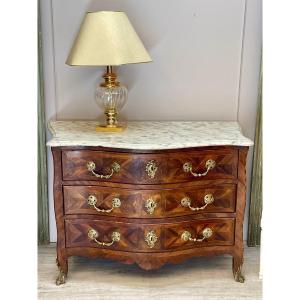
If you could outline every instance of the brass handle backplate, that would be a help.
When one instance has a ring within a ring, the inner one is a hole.
[[[191,233],[188,231],[184,231],[181,236],[181,239],[184,241],[186,241],[200,242],[204,241],[206,239],[210,238],[212,236],[213,232],[211,228],[207,227],[202,231],[203,237],[204,238],[196,239],[198,238],[193,238],[191,237]]]
[[[208,194],[204,196],[204,201],[205,205],[201,207],[192,207],[191,204],[191,199],[189,197],[185,197],[181,200],[181,204],[183,207],[187,207],[191,209],[189,210],[196,211],[205,209],[208,205],[213,203],[214,202],[214,198],[212,194]]]
[[[145,205],[146,210],[147,208],[147,213],[149,214],[153,214],[156,207],[157,207],[157,203],[153,198],[149,198],[146,202]]]
[[[115,173],[119,172],[121,167],[120,166],[117,162],[114,162],[112,163],[110,173],[105,175],[103,174],[98,174],[95,172],[96,166],[96,164],[92,161],[91,161],[87,163],[87,168],[92,174],[98,178],[110,179],[109,178]]]
[[[91,206],[93,206],[96,211],[99,212],[104,213],[108,213],[112,212],[114,208],[119,208],[121,205],[121,200],[118,198],[113,198],[112,201],[112,208],[108,209],[100,209],[96,206],[97,200],[96,196],[92,195],[89,195],[88,200],[87,198],[87,203]]]
[[[158,238],[154,231],[152,230],[148,232],[145,236],[145,241],[147,244],[149,248],[153,248],[154,247],[156,242],[157,242]]]
[[[214,160],[210,159],[208,160],[207,160],[205,165],[206,167],[206,171],[202,173],[197,173],[193,172],[193,168],[191,163],[189,162],[187,162],[183,164],[183,168],[184,172],[188,173],[189,172],[195,177],[199,177],[207,175],[209,171],[215,167],[216,166],[216,162]]]
[[[158,169],[158,168],[154,160],[152,160],[148,162],[145,169],[149,177],[152,179],[155,177],[156,172]]]
[[[110,246],[114,244],[115,242],[119,242],[121,236],[119,232],[112,232],[111,236],[112,240],[112,241],[108,243],[104,242],[101,242],[97,240],[98,236],[99,236],[98,232],[94,229],[90,229],[88,232],[88,237],[99,245],[102,246]]]

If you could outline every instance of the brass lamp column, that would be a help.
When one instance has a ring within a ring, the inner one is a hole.
[[[117,117],[119,112],[123,107],[127,100],[128,93],[127,88],[119,83],[116,75],[113,71],[113,66],[117,66],[125,64],[148,62],[152,61],[149,55],[124,12],[102,11],[98,12],[88,12],[85,17],[66,63],[73,66],[106,66],[106,72],[103,76],[104,82],[100,83],[96,90],[96,102],[104,111],[106,118],[106,124],[97,126],[96,130],[106,132],[118,132],[123,130],[125,126],[118,123]]]
[[[117,76],[112,72],[112,66],[107,66],[107,71],[103,76],[103,77],[105,80],[105,82],[101,83],[100,86],[103,87],[110,89],[113,89],[119,86],[119,82],[116,81]],[[117,111],[115,107],[111,107],[113,108],[108,108],[105,110],[106,120],[107,127],[112,128],[117,127]]]

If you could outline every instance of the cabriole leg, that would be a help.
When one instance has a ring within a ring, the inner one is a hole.
[[[60,259],[60,261],[57,257],[56,262],[56,263],[58,267],[59,272],[57,277],[56,280],[56,285],[60,285],[65,283],[68,271],[68,263],[67,259]]]
[[[243,257],[244,256],[233,256],[232,265],[233,274],[235,281],[242,283],[244,283],[245,279],[243,275],[242,275]]]

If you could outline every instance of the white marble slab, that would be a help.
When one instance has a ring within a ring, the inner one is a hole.
[[[243,146],[252,146],[253,142],[242,135],[239,123],[230,121],[215,121],[211,122],[201,121],[190,121],[180,122],[176,121],[168,122],[162,121],[132,122],[128,122],[126,130],[121,133],[103,133],[95,131],[95,128],[98,123],[97,121],[50,121],[49,128],[53,135],[52,139],[46,144],[53,147],[60,146],[99,146],[117,148],[143,150],[148,150],[171,149],[204,146],[224,146],[228,145]]]

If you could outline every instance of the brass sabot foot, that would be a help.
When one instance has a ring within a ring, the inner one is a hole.
[[[245,278],[242,274],[241,269],[239,268],[234,275],[234,278],[236,282],[243,283],[245,282]]]
[[[63,273],[63,269],[62,271],[60,268],[59,273],[56,279],[56,285],[60,285],[65,283],[65,280],[66,276],[64,272]]]

